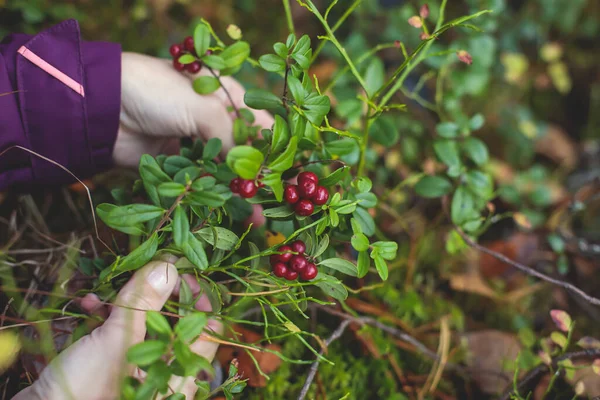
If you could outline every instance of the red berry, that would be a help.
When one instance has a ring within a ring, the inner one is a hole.
[[[279,247],[278,251],[284,253],[284,254],[277,255],[280,257],[280,261],[284,262],[285,263],[289,262],[293,255],[291,252],[293,251],[291,247],[286,245]]]
[[[189,36],[185,38],[183,43],[185,50],[189,51],[191,53],[195,53],[194,39],[190,36]]]
[[[283,262],[281,259],[280,255],[276,254],[274,254],[270,256],[270,263],[273,268],[277,263]]]
[[[299,184],[301,184],[305,181],[310,180],[318,184],[319,179],[318,179],[317,175],[312,172],[305,171],[305,172],[300,173],[297,178]]]
[[[240,196],[244,198],[251,198],[255,196],[257,192],[258,189],[252,180],[241,180],[239,192]]]
[[[187,67],[176,59],[173,60],[173,65],[176,70],[181,72],[182,71]]]
[[[298,187],[298,191],[301,198],[308,199],[312,198],[316,193],[317,187],[317,183],[313,181],[309,180],[304,180],[303,182],[299,183]]]
[[[294,255],[291,259],[289,263],[289,268],[294,271],[298,272],[302,272],[307,266],[308,262],[304,256],[298,255]]]
[[[314,210],[314,206],[312,202],[310,200],[306,199],[302,199],[296,204],[295,209],[296,214],[300,216],[308,216],[312,214]]]
[[[288,269],[286,274],[285,275],[285,279],[287,279],[289,281],[293,281],[297,279],[299,274],[297,272],[290,269]]]
[[[306,267],[301,273],[301,278],[308,281],[313,279],[317,276],[318,272],[316,265],[313,263],[308,263]]]
[[[273,267],[273,272],[275,276],[282,278],[286,276],[289,270],[285,264],[280,262],[280,263],[275,264]]]
[[[186,70],[191,73],[193,74],[197,73],[201,70],[202,66],[202,65],[199,61],[195,61],[191,63],[186,65]]]
[[[304,242],[300,240],[296,240],[290,244],[291,249],[296,252],[300,254],[300,255],[304,254],[306,250],[306,246]]]
[[[212,55],[213,53],[213,51],[209,49],[208,49],[205,54],[208,55]]]
[[[184,50],[182,45],[180,44],[173,44],[169,49],[169,51],[172,57],[177,58],[182,55],[183,50]]]
[[[300,197],[298,191],[298,186],[296,185],[290,185],[285,188],[284,192],[284,196],[285,200],[288,204],[293,204],[297,203]]]
[[[239,194],[240,192],[240,187],[243,180],[241,178],[237,177],[237,178],[232,179],[229,186],[231,191],[236,194]]]
[[[314,204],[317,205],[323,205],[327,202],[329,198],[329,194],[328,190],[324,187],[320,186],[318,186],[315,193],[312,198]]]

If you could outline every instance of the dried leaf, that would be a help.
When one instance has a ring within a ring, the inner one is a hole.
[[[457,52],[457,56],[460,61],[468,65],[471,65],[473,61],[472,57],[467,51],[463,50],[460,50]]]
[[[550,310],[551,317],[555,324],[560,330],[564,332],[568,332],[571,326],[572,322],[570,315],[566,312],[562,310],[555,310]]]
[[[408,19],[408,23],[412,26],[416,28],[421,28],[422,26],[422,20],[420,16],[416,15],[414,16],[413,16]]]

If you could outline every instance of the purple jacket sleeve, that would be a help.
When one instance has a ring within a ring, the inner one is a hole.
[[[68,20],[34,36],[15,34],[6,37],[0,44],[0,153],[15,145],[22,146],[42,155],[64,166],[80,178],[86,178],[111,166],[112,152],[118,129],[121,92],[121,49],[118,44],[81,41],[78,23],[73,20]],[[25,188],[32,186],[64,184],[74,181],[69,174],[41,158],[19,149],[13,149],[0,156],[0,192],[10,187]],[[83,89],[78,92],[55,76],[61,73]],[[37,56],[38,62],[30,61]],[[40,67],[45,61],[47,68]]]

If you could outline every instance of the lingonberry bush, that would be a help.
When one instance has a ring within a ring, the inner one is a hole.
[[[364,278],[375,272],[383,281],[388,278],[388,261],[395,259],[399,244],[381,239],[370,210],[377,206],[370,177],[377,165],[370,151],[369,140],[374,130],[378,141],[386,141],[386,116],[405,111],[404,105],[392,103],[395,93],[400,90],[408,73],[423,61],[438,54],[429,50],[442,33],[456,26],[478,31],[471,21],[486,11],[444,22],[446,0],[442,0],[434,26],[428,21],[429,8],[425,6],[408,23],[422,31],[421,42],[410,54],[401,42],[378,46],[354,60],[338,40],[327,19],[337,0],[322,12],[310,1],[297,1],[321,23],[325,33],[319,40],[333,44],[347,64],[325,88],[308,72],[323,46],[313,49],[311,38],[290,33],[286,40],[273,44],[273,53],[251,59],[251,47],[233,25],[228,31],[228,40],[222,39],[205,20],[196,27],[193,35],[170,47],[174,69],[194,73],[206,71],[192,83],[195,91],[202,96],[223,88],[221,77],[235,74],[246,62],[283,78],[283,92],[275,93],[260,89],[249,90],[245,97],[246,109],[233,106],[235,147],[224,152],[220,140],[199,141],[183,146],[179,155],[142,156],[139,167],[140,178],[130,191],[114,190],[115,204],[99,204],[97,214],[108,226],[131,236],[134,246],[129,254],[115,256],[114,261],[100,272],[95,292],[106,295],[127,279],[128,275],[154,258],[169,255],[179,257],[175,264],[180,274],[194,274],[212,306],[213,313],[193,311],[194,300],[184,282],[179,303],[166,306],[177,309],[181,318],[172,326],[161,313],[149,313],[147,321],[150,339],[129,349],[128,360],[149,372],[144,384],[130,379],[123,389],[123,398],[153,398],[157,392],[167,393],[170,375],[197,376],[200,371],[212,371],[211,363],[190,351],[188,343],[202,334],[209,318],[218,318],[226,324],[236,318],[239,309],[252,304],[261,307],[266,339],[295,337],[320,360],[329,361],[306,340],[315,335],[302,330],[290,320],[292,312],[304,316],[309,303],[327,304],[348,298],[345,277]],[[480,115],[466,120],[440,123],[431,149],[447,167],[445,175],[423,176],[416,184],[416,192],[427,198],[452,195],[450,210],[452,221],[466,232],[477,236],[491,219],[483,213],[493,193],[491,178],[479,169],[487,160],[487,147],[469,134],[484,124]],[[353,77],[361,129],[354,124],[330,124],[331,102],[327,93],[345,74]],[[406,59],[388,77],[379,63],[364,70],[364,63],[382,48],[396,48]],[[255,205],[260,205],[268,228],[285,234],[281,241],[267,243],[254,233],[253,225],[244,225]],[[197,382],[205,397],[221,390],[228,399],[245,388],[244,380],[232,363],[227,380],[211,393],[206,382]],[[270,130],[254,126],[253,110],[269,110],[276,118]],[[455,55],[463,62],[471,63],[470,55],[462,50]],[[313,362],[289,357],[276,353],[288,363]],[[232,301],[232,292],[239,294],[241,301]],[[441,54],[455,54],[454,49]]]

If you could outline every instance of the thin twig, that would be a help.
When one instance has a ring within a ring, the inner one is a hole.
[[[307,394],[310,387],[316,375],[320,361],[318,358],[317,358],[310,368],[308,375],[299,395],[297,400],[303,400]],[[349,319],[344,319],[341,323],[328,339],[324,340],[327,347],[334,341],[341,337],[341,336],[352,321]],[[322,349],[319,354],[323,355],[326,349]]]
[[[233,99],[227,88],[223,84],[221,80],[221,77],[215,73],[213,69],[209,67],[206,67],[213,76],[214,77],[218,80],[221,87],[229,100],[234,111],[237,117],[241,119],[243,117],[242,116]]]
[[[549,365],[541,364],[529,372],[517,384],[517,391],[521,394],[529,386],[533,386],[539,378],[550,371]],[[554,370],[558,367],[558,363],[564,360],[592,359],[600,357],[600,349],[588,349],[580,351],[567,353],[557,357],[552,360],[552,369]],[[509,400],[515,389],[511,384],[504,392],[500,398],[500,400]]]
[[[590,303],[594,305],[600,306],[600,299],[589,295],[579,288],[568,282],[553,278],[538,271],[530,267],[515,261],[495,251],[489,249],[479,244],[472,239],[461,229],[455,225],[456,230],[462,238],[468,245],[505,263],[514,267],[528,275],[536,277],[542,280],[563,288],[568,291],[580,297]]]

